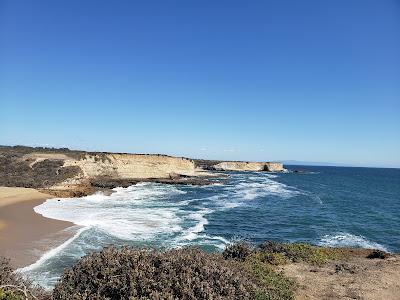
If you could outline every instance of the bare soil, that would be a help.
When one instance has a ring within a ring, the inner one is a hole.
[[[392,255],[385,259],[370,259],[366,258],[367,251],[356,251],[345,258],[338,261],[330,262],[321,266],[315,266],[305,263],[291,263],[282,267],[284,274],[295,279],[298,284],[296,292],[296,299],[349,299],[400,300],[400,255]]]

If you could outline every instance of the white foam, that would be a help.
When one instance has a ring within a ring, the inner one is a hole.
[[[57,199],[52,199],[34,208],[36,212],[46,217],[71,222],[82,227],[73,238],[44,254],[37,262],[19,270],[23,272],[41,272],[40,266],[46,266],[45,262],[61,252],[68,252],[69,256],[79,257],[110,240],[121,239],[116,243],[127,244],[131,241],[148,241],[176,247],[195,244],[197,245],[212,246],[222,249],[231,242],[220,236],[213,236],[204,231],[208,222],[207,215],[217,211],[232,209],[245,204],[247,200],[251,200],[268,195],[272,195],[285,198],[295,196],[300,192],[286,185],[273,180],[278,175],[263,174],[249,178],[244,174],[233,175],[232,181],[218,187],[218,194],[211,190],[202,190],[205,198],[191,198],[192,193],[186,194],[188,189],[171,185],[166,185],[150,183],[142,183],[126,188],[116,187],[113,194],[107,195],[100,193],[81,198]],[[54,274],[44,275],[43,283],[47,281]],[[74,243],[81,233],[89,229],[90,230]],[[82,242],[81,240],[85,240],[84,246],[74,247]],[[191,211],[186,208],[190,204]]]
[[[226,202],[223,206],[224,208],[229,209],[235,208],[241,206],[241,203],[235,202]]]
[[[341,232],[333,235],[327,235],[323,236],[318,244],[322,246],[335,247],[355,247],[371,249],[377,249],[382,250],[388,252],[388,250],[382,245],[378,243],[370,241],[363,236],[355,235],[345,232]]]
[[[276,178],[270,174],[266,174],[269,176],[251,177],[252,181],[248,181],[240,182],[233,186],[227,187],[226,190],[231,191],[236,195],[236,198],[247,200],[253,200],[260,197],[268,196],[268,195],[281,197],[284,198],[289,198],[297,195],[302,193],[282,183],[273,180],[270,178]]]
[[[204,245],[210,246],[211,245],[219,249],[224,250],[226,246],[227,245],[231,243],[231,242],[224,238],[220,236],[212,236],[202,233],[204,234],[198,234],[195,239],[195,243],[191,242],[194,240],[188,241],[190,240],[185,240],[181,238],[175,240],[175,241],[171,242],[171,245],[176,248],[180,248],[184,246],[190,245],[194,245],[193,244],[197,246]]]
[[[224,250],[226,246],[230,244],[231,242],[224,238],[219,236],[211,236],[206,234],[202,234],[204,235],[201,235],[201,240],[197,242],[197,244],[202,245],[208,245],[210,244],[220,249],[220,250]]]
[[[186,240],[191,241],[197,239],[199,233],[204,231],[204,227],[207,223],[208,225],[208,220],[204,216],[214,211],[210,209],[204,209],[190,214],[189,213],[189,218],[196,221],[197,223],[193,226],[187,229],[183,232],[182,237],[178,238],[181,240]]]
[[[239,199],[234,199],[236,198],[232,195],[232,191],[228,190],[230,191],[224,192],[218,192],[218,194],[217,195],[213,195],[205,198],[197,199],[195,200],[206,200],[210,201],[212,205],[216,207],[220,210],[230,209],[235,208],[242,205],[242,201]]]
[[[179,225],[181,219],[176,215],[180,207],[172,206],[157,200],[165,199],[175,194],[181,194],[183,192],[172,186],[167,186],[143,184],[124,188],[116,188],[114,193],[109,196],[102,194],[97,194],[81,198],[63,199],[52,199],[34,208],[36,212],[46,217],[61,220],[68,221],[80,226],[87,227],[96,227],[113,236],[126,240],[131,240],[149,238],[155,234],[169,232],[175,232],[181,229]]]
[[[222,237],[218,236],[215,236],[203,235],[207,238],[211,240],[215,240],[220,241],[225,244],[226,244],[226,245],[231,243],[230,241]]]
[[[216,182],[211,184],[199,186],[198,188],[204,189],[208,189],[220,186],[223,186],[224,184],[220,182]]]
[[[24,273],[35,272],[50,259],[54,258],[72,243],[85,231],[89,229],[94,229],[92,239],[101,238],[104,234],[128,241],[143,240],[148,240],[161,234],[169,235],[181,231],[181,223],[183,219],[180,215],[180,206],[174,201],[169,203],[168,198],[187,193],[171,185],[149,184],[140,184],[126,188],[116,188],[114,193],[108,196],[100,193],[81,198],[73,198],[65,199],[61,198],[51,199],[34,208],[35,212],[49,218],[71,222],[81,227],[74,236],[59,246],[50,250],[43,255],[34,263],[17,271]],[[51,279],[49,274],[43,276],[41,284],[47,286]],[[200,231],[204,225],[199,224],[193,231]],[[85,254],[85,250],[79,252],[78,258]],[[88,249],[92,249],[94,245],[88,245]]]
[[[50,250],[43,254],[37,261],[32,264],[22,268],[17,269],[16,272],[23,273],[28,272],[39,267],[40,266],[46,261],[51,258],[55,256],[69,245],[84,232],[84,231],[88,229],[84,227],[79,229],[74,236],[69,239],[57,247]]]

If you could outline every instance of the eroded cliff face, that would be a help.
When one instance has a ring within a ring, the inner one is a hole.
[[[127,186],[144,181],[175,184],[211,184],[215,182],[207,179],[222,175],[208,172],[205,170],[242,171],[284,171],[282,163],[262,162],[240,162],[226,161],[194,160],[186,158],[163,155],[89,152],[65,149],[43,148],[34,148],[21,146],[9,147],[0,145],[0,186],[15,186],[35,188],[62,197],[76,197],[90,194],[99,189],[110,189],[117,186]]]
[[[64,161],[64,167],[71,166],[78,166],[82,171],[82,176],[86,178],[92,178],[102,176],[124,179],[130,179],[134,178],[138,179],[155,178],[169,178],[176,175],[195,176],[195,168],[194,161],[184,158],[161,155],[124,154],[102,154],[85,154],[80,160],[69,159]]]
[[[284,168],[282,163],[272,162],[241,162],[231,161],[227,161],[225,162],[221,162],[213,166],[216,170],[227,171],[261,171],[276,172],[280,172],[284,171]]]
[[[8,174],[9,180],[8,186],[12,186],[15,181],[11,175],[19,178],[24,176],[28,178],[32,177],[36,170],[40,171],[40,176],[33,177],[38,179],[32,187],[62,197],[75,197],[90,194],[100,188],[112,188],[118,186],[131,185],[141,181],[149,181],[181,184],[197,183],[201,181],[193,179],[190,183],[187,177],[202,175],[196,168],[193,160],[185,158],[162,155],[132,154],[79,152],[69,153],[30,152],[16,158],[9,164],[17,166],[12,174]],[[30,183],[27,179],[17,185],[22,187]],[[23,165],[24,169],[19,168],[19,164]]]
[[[63,168],[68,168],[75,167],[81,170],[80,174],[61,183],[50,188],[50,192],[54,191],[56,195],[65,195],[65,191],[73,196],[92,193],[99,186],[98,182],[101,181],[110,188],[117,186],[122,186],[124,181],[127,179],[130,185],[140,181],[154,179],[164,179],[179,178],[182,176],[195,176],[195,166],[192,160],[184,158],[161,155],[129,154],[99,153],[88,153],[81,155],[78,160],[73,158],[64,160]],[[114,182],[114,186],[109,186],[110,182]]]

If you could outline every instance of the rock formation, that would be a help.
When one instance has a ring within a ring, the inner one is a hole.
[[[217,173],[211,174],[204,170],[238,171],[264,171],[275,172],[284,170],[282,163],[262,162],[245,162],[223,161],[199,160],[155,154],[139,154],[117,153],[91,152],[77,151],[66,149],[42,148],[33,148],[21,146],[9,147],[0,145],[0,186],[14,186],[35,188],[61,197],[86,195],[92,193],[97,189],[108,189],[118,186],[128,186],[143,181],[176,184],[209,184],[216,181],[208,181],[207,177],[215,177]]]
[[[224,162],[221,162],[213,166],[215,170],[226,171],[261,171],[276,172],[280,172],[284,171],[283,165],[282,163],[272,162],[241,162],[232,161],[228,161]]]
[[[134,154],[92,153],[83,155],[81,159],[77,160],[73,159],[67,159],[64,163],[64,167],[71,166],[78,166],[82,171],[82,176],[91,178],[101,176],[106,176],[124,179],[131,178],[143,179],[150,178],[166,178],[175,177],[180,175],[187,176],[195,176],[195,168],[194,161],[186,158],[166,156],[167,155],[156,155]]]

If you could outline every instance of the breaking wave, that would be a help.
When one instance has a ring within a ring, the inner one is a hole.
[[[104,231],[111,235],[124,240],[131,240],[149,238],[155,234],[166,232],[177,232],[182,228],[179,226],[180,220],[177,214],[179,208],[166,205],[158,200],[164,199],[172,196],[185,193],[172,186],[167,186],[144,184],[139,184],[126,188],[117,188],[113,190],[116,192],[109,196],[100,193],[82,198],[62,199],[52,199],[34,208],[35,212],[49,218],[72,222],[77,225],[85,227],[95,227]]]
[[[327,235],[323,236],[318,244],[322,246],[335,247],[354,247],[370,249],[377,249],[382,250],[388,252],[388,250],[382,245],[378,243],[367,240],[365,237],[344,232],[343,232],[332,235]]]
[[[75,240],[75,239],[79,237],[82,232],[86,230],[86,228],[80,228],[75,234],[75,235],[60,245],[48,251],[43,255],[34,263],[25,267],[17,269],[17,272],[23,273],[28,272],[42,265],[45,261],[54,257],[60,252],[63,250]]]
[[[138,246],[143,245],[167,248],[194,245],[212,249],[222,249],[231,242],[230,224],[223,225],[216,231],[208,230],[211,214],[214,220],[223,212],[238,209],[245,207],[257,199],[268,201],[269,198],[286,199],[300,195],[305,195],[302,191],[274,180],[280,176],[273,174],[231,173],[228,180],[221,183],[204,187],[167,185],[152,183],[142,183],[126,188],[115,188],[110,196],[100,193],[85,197],[65,199],[61,198],[51,199],[34,208],[35,212],[49,218],[71,222],[79,228],[71,238],[59,246],[43,254],[41,258],[33,264],[19,270],[35,279],[37,283],[49,288],[55,283],[65,266],[71,265],[78,259],[89,252],[96,251],[109,244]]]
[[[277,196],[283,198],[290,198],[295,196],[301,194],[301,191],[295,189],[289,186],[282,183],[276,181],[271,179],[277,178],[279,176],[272,174],[265,174],[265,175],[245,177],[242,175],[237,175],[244,178],[236,184],[232,186],[227,187],[226,190],[232,191],[236,198],[247,200],[253,200],[257,198],[268,196]]]

